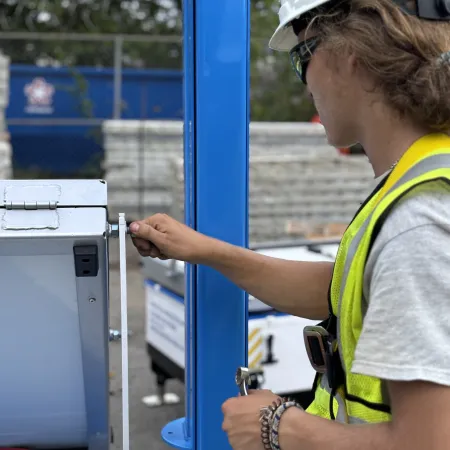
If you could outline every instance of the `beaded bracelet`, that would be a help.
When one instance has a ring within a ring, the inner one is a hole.
[[[272,450],[271,441],[271,434],[272,418],[278,408],[282,403],[285,399],[279,398],[277,400],[272,402],[272,404],[266,407],[261,408],[260,412],[261,432],[261,437],[263,445],[265,450]]]
[[[292,407],[296,407],[302,409],[303,409],[297,402],[293,401],[288,401],[281,404],[276,411],[274,415],[272,420],[271,433],[271,442],[272,450],[280,450],[279,441],[279,431],[280,421],[283,413],[288,409]]]
[[[303,409],[297,402],[284,398],[279,398],[268,406],[261,409],[260,413],[261,431],[261,437],[265,450],[280,450],[278,433],[279,435],[279,426],[282,414],[291,407],[295,407]]]

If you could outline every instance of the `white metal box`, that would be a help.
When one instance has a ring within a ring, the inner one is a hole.
[[[108,305],[108,247],[107,187],[103,180],[38,180],[34,181],[2,180],[0,184],[0,279],[1,286],[0,303],[0,446],[22,446],[38,448],[56,448],[87,447],[91,450],[106,450],[109,446]]]

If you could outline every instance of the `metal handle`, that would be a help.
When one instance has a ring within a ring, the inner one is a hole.
[[[240,393],[243,397],[248,395],[248,383],[250,375],[249,373],[249,369],[245,367],[239,367],[237,370],[235,379],[236,383],[239,387]]]
[[[129,392],[128,369],[128,336],[127,303],[127,286],[126,243],[127,226],[124,213],[119,213],[118,231],[120,254],[120,277],[121,299],[121,322],[122,378],[122,391],[123,445],[123,450],[129,450]]]

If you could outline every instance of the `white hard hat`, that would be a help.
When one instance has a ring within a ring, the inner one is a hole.
[[[296,35],[294,33],[290,24],[291,21],[298,18],[302,15],[332,0],[280,0],[281,5],[278,13],[280,22],[278,27],[269,42],[269,48],[280,51],[290,51],[298,42]]]

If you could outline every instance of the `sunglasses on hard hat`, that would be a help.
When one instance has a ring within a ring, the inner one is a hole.
[[[301,42],[291,49],[290,54],[290,59],[295,72],[305,85],[307,84],[306,79],[306,72],[312,55],[317,48],[320,42],[318,37],[312,37]]]

